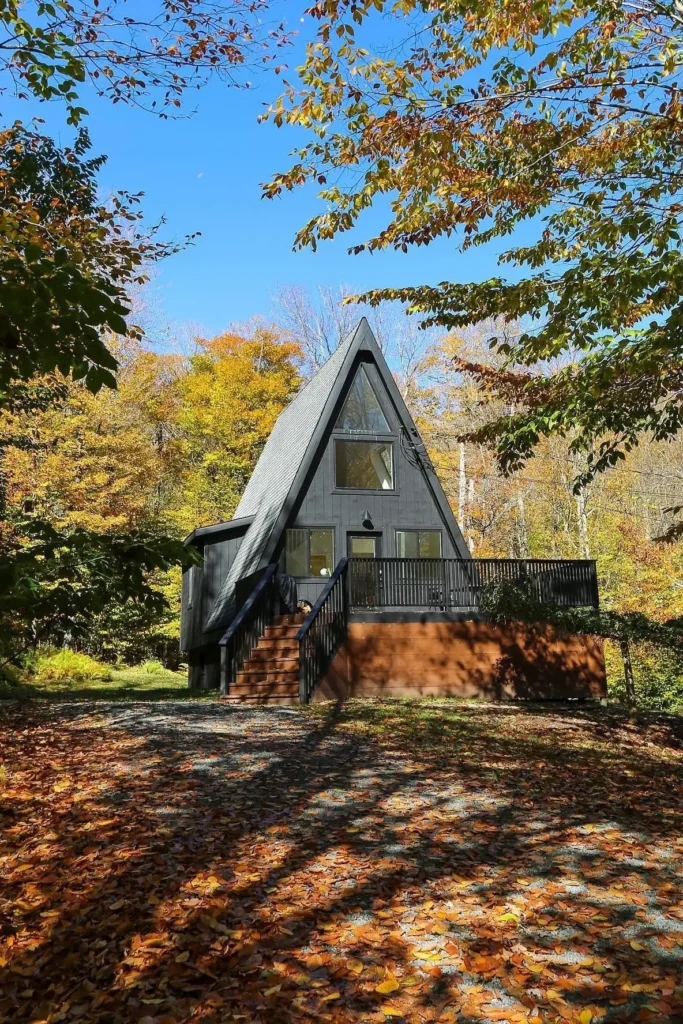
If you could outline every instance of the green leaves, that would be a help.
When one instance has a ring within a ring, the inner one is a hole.
[[[251,66],[269,63],[290,39],[282,24],[270,23],[265,27],[259,15],[267,4],[262,0],[232,0],[228,8],[202,0],[186,0],[180,5],[162,0],[153,1],[141,18],[135,4],[123,4],[116,0],[103,0],[94,4],[79,0],[27,5],[10,0],[0,5],[0,22],[7,40],[0,53],[0,70],[19,85],[22,98],[28,93],[43,101],[61,100],[67,104],[67,122],[76,127],[88,111],[78,103],[81,85],[87,80],[97,92],[117,102],[142,103],[166,117],[176,111],[187,88],[200,86],[216,74],[233,85],[240,84],[239,70],[249,61]]]
[[[80,636],[86,633],[94,617],[112,606],[138,605],[143,614],[163,611],[167,603],[160,590],[150,584],[150,574],[157,570],[167,570],[178,564],[193,564],[199,560],[196,552],[176,540],[143,533],[103,534],[83,529],[60,530],[42,519],[25,519],[15,525],[13,538],[0,549],[0,651],[14,657],[24,648],[41,640],[61,643],[66,636]]]
[[[178,245],[165,245],[135,230],[141,215],[137,197],[119,197],[114,205],[106,208],[98,201],[96,179],[103,159],[87,157],[90,142],[86,132],[80,131],[73,148],[59,149],[51,140],[17,123],[0,133],[0,340],[0,390],[56,369],[67,376],[73,368],[93,393],[103,386],[116,387],[113,373],[118,365],[105,344],[106,333],[124,335],[128,332],[126,287],[145,278],[144,265],[178,250]]]
[[[601,472],[635,445],[644,432],[663,439],[679,431],[683,414],[683,262],[680,251],[683,168],[681,153],[683,24],[673,8],[647,7],[636,16],[623,0],[546,4],[440,3],[427,7],[416,0],[397,5],[329,0],[319,35],[326,51],[310,47],[296,87],[291,87],[269,113],[278,122],[304,127],[316,136],[298,155],[294,165],[263,188],[268,197],[314,180],[335,180],[320,196],[326,207],[296,235],[296,247],[311,246],[360,227],[363,214],[387,191],[391,198],[373,236],[352,242],[351,253],[391,248],[401,251],[453,236],[462,251],[500,239],[513,239],[498,261],[514,269],[513,281],[494,275],[484,282],[376,289],[358,298],[373,305],[398,299],[420,315],[424,325],[457,328],[495,317],[506,323],[522,320],[527,328],[515,342],[496,337],[494,347],[507,357],[509,367],[531,367],[536,379],[517,389],[515,415],[471,437],[494,444],[503,471],[519,469],[544,435],[573,432],[585,450],[596,449],[592,472]],[[382,14],[382,39],[397,59],[386,60],[334,35],[356,9],[364,20]],[[487,379],[493,395],[504,396],[509,382],[505,373]],[[530,240],[518,244],[522,225]]]
[[[491,621],[501,624],[518,621],[529,623],[544,623],[554,626],[565,634],[592,635],[611,640],[650,644],[668,650],[683,660],[683,620],[675,619],[665,622],[658,622],[641,613],[622,613],[583,608],[562,608],[546,605],[537,599],[522,585],[507,581],[484,588],[481,610]]]

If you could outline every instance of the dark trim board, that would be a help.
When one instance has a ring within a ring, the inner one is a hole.
[[[197,528],[185,538],[184,544],[189,544],[206,537],[221,534],[228,534],[241,532],[245,532],[253,521],[254,516],[235,519],[219,523],[204,527]]]
[[[461,611],[413,611],[409,609],[398,608],[381,611],[363,610],[350,612],[349,622],[366,623],[446,623],[469,622],[487,622],[486,617],[476,612],[465,609]]]

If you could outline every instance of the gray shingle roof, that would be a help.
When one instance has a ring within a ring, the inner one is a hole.
[[[217,597],[204,628],[207,632],[227,625],[235,615],[235,588],[237,581],[257,570],[299,470],[303,463],[346,356],[363,334],[367,322],[363,319],[280,415],[264,448],[235,513],[235,519],[253,518],[230,570]]]

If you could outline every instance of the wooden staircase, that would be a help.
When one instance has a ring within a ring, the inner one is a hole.
[[[256,646],[251,649],[250,656],[244,663],[243,669],[237,672],[235,682],[230,687],[230,692],[221,699],[234,704],[259,704],[284,705],[299,702],[299,643],[295,638],[298,630],[305,617],[303,613],[279,615],[274,624],[266,627]]]

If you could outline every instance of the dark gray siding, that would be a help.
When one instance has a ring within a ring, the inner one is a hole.
[[[236,556],[243,539],[245,530],[241,530],[239,534],[209,536],[203,539],[202,547],[204,560],[203,565],[184,570],[181,609],[181,649],[187,651],[213,641],[214,637],[208,637],[204,632],[205,625],[221,586]],[[192,583],[192,608],[188,607]]]
[[[386,557],[396,557],[395,534],[396,529],[433,529],[442,532],[442,557],[458,557],[450,531],[414,454],[409,458],[401,444],[399,419],[377,375],[374,365],[365,366],[392,431],[392,435],[354,435],[359,440],[391,440],[393,445],[394,491],[340,491],[335,488],[334,471],[334,439],[352,436],[330,431],[318,462],[290,526],[323,526],[335,529],[335,564],[347,554],[347,536],[349,532],[381,534],[381,554]],[[298,579],[298,598],[313,602],[325,585],[325,579]],[[363,511],[371,512],[372,530],[363,528]]]
[[[182,579],[180,629],[180,651],[189,651],[195,644],[195,638],[198,632],[203,570],[202,566],[195,566],[183,569]]]

